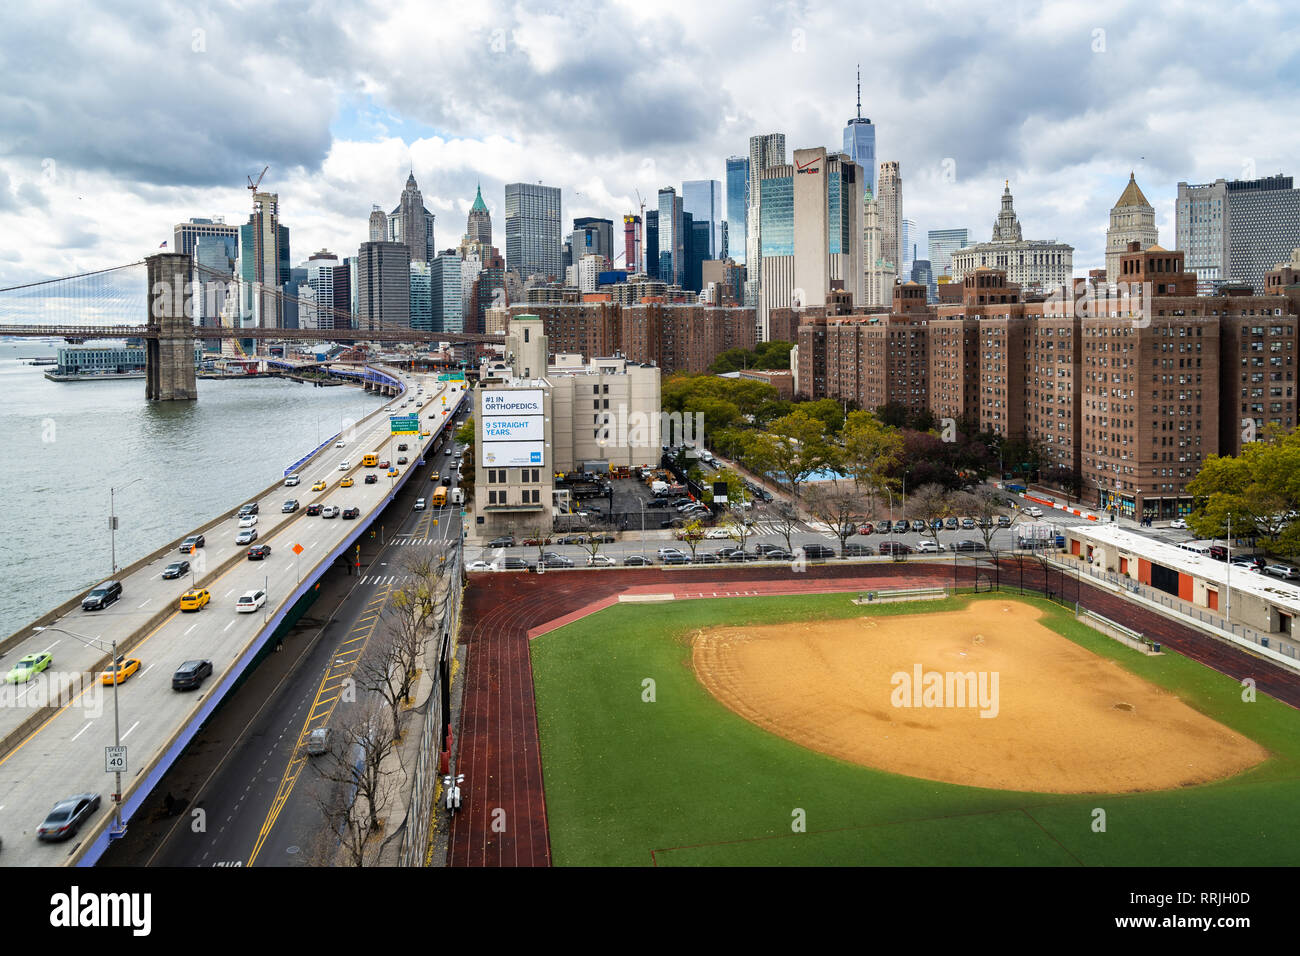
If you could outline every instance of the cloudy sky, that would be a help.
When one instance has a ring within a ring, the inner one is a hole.
[[[854,64],[862,63],[863,111],[877,126],[877,157],[901,162],[904,214],[925,229],[968,226],[977,241],[989,238],[1004,178],[1010,180],[1025,236],[1074,244],[1076,274],[1102,265],[1108,212],[1132,171],[1157,212],[1161,243],[1172,247],[1176,183],[1296,172],[1300,127],[1288,117],[1300,80],[1300,20],[1283,3],[1255,2],[1229,13],[1220,2],[964,3],[855,4],[615,0],[604,2],[266,2],[219,0],[105,5],[50,1],[4,5],[0,22],[0,285],[124,264],[156,250],[178,220],[215,214],[240,223],[251,205],[245,178],[270,165],[262,188],[278,193],[296,264],[321,247],[355,255],[372,203],[395,206],[409,167],[415,171],[443,248],[458,242],[478,181],[501,239],[504,183],[535,180],[563,187],[565,216],[619,217],[663,186],[699,178],[724,179],[725,156],[746,153],[750,134],[784,131],[789,147],[840,146],[845,120],[854,114]]]

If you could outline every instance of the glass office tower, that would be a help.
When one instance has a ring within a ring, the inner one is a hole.
[[[528,183],[514,183],[505,185],[506,251],[506,265],[524,279],[534,274],[541,274],[558,281],[563,278],[562,260],[561,193],[560,188]]]

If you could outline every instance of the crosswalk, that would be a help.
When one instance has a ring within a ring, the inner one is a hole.
[[[415,579],[413,575],[367,575],[362,577],[359,583],[362,585],[381,586],[389,586]]]
[[[838,537],[827,523],[816,521],[807,522],[799,521],[792,530],[792,533],[815,533],[832,540],[838,541]],[[750,528],[750,534],[758,536],[783,535],[787,527],[785,522],[756,520]]]
[[[447,542],[442,538],[413,538],[409,539],[398,539],[391,542],[392,546],[411,546],[426,547],[438,544],[444,544]]]

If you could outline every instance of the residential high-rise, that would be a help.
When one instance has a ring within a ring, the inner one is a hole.
[[[1130,173],[1130,180],[1119,199],[1111,210],[1106,245],[1106,281],[1113,284],[1119,282],[1120,258],[1127,250],[1129,242],[1138,241],[1140,248],[1145,249],[1158,244],[1158,233],[1155,221],[1155,212],[1135,182],[1134,174]]]
[[[299,316],[300,328],[331,329],[335,328],[333,303],[335,291],[334,285],[336,272],[339,266],[339,260],[332,252],[322,249],[310,256],[306,264],[307,284],[312,293],[311,299],[300,307]]]
[[[762,196],[759,184],[765,172],[772,168],[786,165],[786,147],[785,134],[772,133],[752,136],[749,141],[748,185],[749,197],[746,225],[746,248],[745,259],[747,270],[746,295],[746,305],[757,306],[762,277],[761,222],[762,217],[761,208]]]
[[[683,181],[682,188],[683,212],[691,214],[695,223],[707,222],[709,226],[707,254],[702,258],[711,259],[721,258],[722,253],[722,224],[724,219],[722,183],[716,180]]]
[[[1226,181],[1220,178],[1211,184],[1191,185],[1179,182],[1176,204],[1176,248],[1186,253],[1188,268],[1196,273],[1203,292],[1223,281],[1249,284],[1257,294],[1264,289],[1264,274],[1289,257],[1292,248],[1300,247],[1300,190],[1294,189],[1292,177],[1279,175],[1259,179]]]
[[[1006,183],[1001,201],[1001,208],[995,223],[991,241],[962,248],[952,253],[952,279],[960,279],[981,267],[1004,270],[1009,281],[1020,286],[1024,292],[1049,293],[1061,287],[1073,288],[1072,246],[1052,240],[1025,240],[1013,206],[1013,198]]]
[[[901,269],[904,258],[902,236],[901,191],[901,173],[898,161],[881,162],[876,197],[879,203],[882,257]]]
[[[684,254],[685,250],[685,239],[683,231],[683,211],[682,201],[673,187],[663,187],[658,192],[659,278],[669,285],[682,285],[685,268]]]
[[[423,205],[422,196],[411,171],[397,207],[388,214],[388,241],[405,243],[410,251],[410,262],[427,262],[435,256],[434,217]]]
[[[863,167],[865,178],[864,186],[874,196],[876,191],[875,129],[869,118],[862,117],[861,106],[860,70],[859,68],[857,92],[857,109],[856,116],[848,120],[843,135],[843,152],[847,154],[851,160]]]
[[[642,271],[641,264],[642,255],[641,250],[642,241],[641,230],[642,221],[639,215],[627,214],[623,216],[624,230],[624,256],[625,268],[631,273]]]
[[[934,276],[951,276],[952,253],[968,244],[970,235],[965,227],[958,229],[950,229],[930,230],[927,235],[928,241],[928,256]]]
[[[360,331],[388,328],[410,328],[410,247],[401,242],[364,242],[359,249],[357,260],[357,313]]]
[[[746,261],[746,213],[749,200],[749,159],[742,156],[733,156],[726,159],[726,214],[727,236],[725,255],[738,264],[744,265]]]
[[[463,319],[462,262],[456,250],[447,250],[440,253],[430,265],[430,291],[432,318],[432,332],[460,332],[464,330]]]
[[[530,183],[514,183],[505,185],[506,257],[507,266],[525,280],[536,273],[554,280],[562,279],[561,192],[560,188]]]
[[[492,234],[491,215],[481,195],[481,184],[477,188],[476,195],[467,218],[466,236],[470,241],[477,242],[490,246],[492,241]]]
[[[247,224],[240,227],[238,269],[241,282],[240,316],[243,325],[259,328],[283,328],[283,302],[276,293],[289,283],[290,275],[289,229],[278,222],[278,194],[254,193],[254,210]]]
[[[191,218],[188,222],[177,224],[174,228],[173,252],[192,256],[200,238],[207,238],[212,248],[212,240],[217,240],[225,245],[227,258],[234,260],[238,254],[238,227],[225,224],[223,217],[216,216],[209,218]]]
[[[574,229],[570,236],[572,264],[577,264],[584,256],[597,255],[612,261],[615,256],[613,245],[613,220],[590,217],[574,218]]]

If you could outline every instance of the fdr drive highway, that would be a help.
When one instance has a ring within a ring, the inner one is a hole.
[[[415,474],[422,459],[454,428],[455,413],[465,399],[464,382],[438,382],[436,375],[404,377],[395,371],[384,370],[403,393],[295,468],[300,484],[269,489],[260,496],[256,544],[270,546],[270,554],[258,562],[246,558],[248,545],[235,545],[239,520],[231,515],[200,529],[207,542],[195,554],[181,554],[175,545],[121,573],[122,597],[103,610],[61,609],[7,641],[3,657],[6,670],[25,655],[51,653],[49,668],[25,684],[5,685],[0,692],[0,864],[8,866],[93,865],[109,848],[115,775],[107,772],[107,748],[119,741],[126,750],[121,813],[127,823],[223,700],[316,597],[320,579],[337,561],[352,561],[363,535],[369,541],[370,525]],[[77,794],[100,794],[99,807],[82,822],[78,832],[59,843],[38,840],[37,829],[55,803]],[[173,691],[172,675],[184,661],[211,660],[213,673],[196,690]],[[115,688],[99,683],[115,640],[119,656],[140,661],[139,670]],[[391,435],[389,416],[418,415],[423,434]],[[179,611],[179,597],[193,587],[208,591],[211,600],[198,611]],[[356,521],[306,514],[310,505],[360,510]],[[264,590],[266,602],[248,614],[235,610],[239,596]],[[189,560],[192,571],[170,581],[160,577],[164,568],[175,560]],[[396,473],[362,466],[367,452],[390,461]],[[283,513],[282,504],[292,498],[301,504],[295,512]]]

